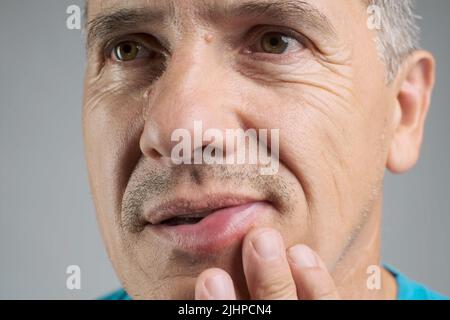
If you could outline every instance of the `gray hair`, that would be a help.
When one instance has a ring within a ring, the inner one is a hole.
[[[379,31],[378,29],[377,45],[383,61],[386,66],[387,74],[388,83],[394,79],[406,57],[419,48],[419,41],[420,29],[417,23],[418,16],[414,12],[414,0],[365,0],[370,5],[374,5],[381,9],[381,23]]]

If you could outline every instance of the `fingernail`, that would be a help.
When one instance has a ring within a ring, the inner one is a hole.
[[[204,284],[205,288],[207,291],[209,298],[209,299],[222,300],[228,299],[230,295],[230,290],[232,290],[232,288],[230,288],[229,280],[223,275],[215,275],[215,276],[205,279]]]
[[[251,241],[258,255],[264,259],[271,259],[279,257],[281,255],[280,238],[274,231],[266,231],[256,236],[257,237]]]
[[[293,247],[291,247],[288,251],[288,256],[291,261],[300,267],[309,268],[317,267],[318,263],[316,257],[314,253],[308,246],[304,245],[297,245]]]

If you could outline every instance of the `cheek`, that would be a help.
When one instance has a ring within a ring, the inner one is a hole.
[[[132,171],[140,157],[139,140],[143,127],[142,110],[137,102],[124,95],[102,94],[87,97],[84,108],[83,121],[85,144],[91,186],[94,197],[94,201],[100,221],[107,220],[112,224],[120,213],[123,194]]]
[[[343,248],[351,232],[360,221],[361,213],[366,205],[374,184],[377,180],[379,175],[380,152],[379,131],[382,126],[382,118],[379,113],[371,114],[377,101],[360,101],[352,92],[357,89],[322,85],[318,87],[299,83],[294,87],[289,86],[278,90],[258,88],[250,91],[245,101],[251,101],[252,105],[247,107],[247,117],[253,119],[255,127],[280,128],[280,161],[299,182],[299,193],[303,193],[308,205],[308,220],[298,213],[293,219],[302,220],[303,227],[307,223],[306,232],[309,243],[330,261],[335,260],[337,251]],[[288,221],[292,225],[300,221]]]

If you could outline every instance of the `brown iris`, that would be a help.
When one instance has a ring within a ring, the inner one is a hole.
[[[120,61],[129,61],[133,60],[137,58],[140,50],[141,49],[139,45],[135,42],[129,41],[125,42],[122,42],[115,46],[114,51],[116,59]]]
[[[283,34],[279,33],[271,32],[272,33],[267,33],[262,36],[261,41],[261,49],[265,52],[271,54],[281,54],[285,52],[289,45],[289,37]]]

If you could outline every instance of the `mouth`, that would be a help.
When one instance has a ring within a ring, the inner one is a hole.
[[[258,199],[234,196],[208,195],[199,200],[187,199],[176,199],[145,211],[145,218],[148,222],[148,228],[154,233],[177,247],[190,251],[196,251],[211,252],[225,247],[240,240],[257,221],[263,219],[273,207],[266,201]]]
[[[214,212],[215,211],[210,209],[202,212],[194,213],[189,213],[182,215],[173,217],[160,222],[160,224],[169,226],[186,225],[190,225],[198,223],[206,217]]]
[[[194,224],[198,223],[207,217],[221,210],[229,208],[236,207],[255,202],[260,201],[260,200],[252,198],[227,195],[207,195],[197,200],[195,199],[178,198],[168,202],[166,202],[148,210],[145,214],[145,218],[151,225],[163,225],[172,226],[186,224]]]

